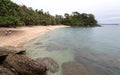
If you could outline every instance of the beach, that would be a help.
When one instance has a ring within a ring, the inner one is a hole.
[[[17,47],[22,44],[31,40],[35,38],[48,32],[49,31],[59,28],[63,27],[67,27],[63,25],[57,25],[55,26],[38,26],[24,27],[10,28],[0,28],[0,47],[5,46],[10,46]],[[6,35],[5,36],[5,31],[8,31],[8,34]]]

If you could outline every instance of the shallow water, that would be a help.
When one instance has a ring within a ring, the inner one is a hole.
[[[42,57],[50,57],[52,58],[59,64],[60,68],[59,72],[52,74],[48,74],[51,75],[120,75],[120,38],[119,40],[120,32],[120,26],[116,26],[108,25],[109,26],[96,27],[90,28],[86,28],[82,27],[78,28],[67,27],[58,29],[51,31],[46,34],[35,39],[25,44],[25,48],[27,49],[27,56],[28,56],[34,59]]]

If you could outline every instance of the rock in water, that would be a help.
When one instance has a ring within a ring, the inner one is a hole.
[[[47,70],[45,65],[41,63],[37,63],[36,61],[29,58],[23,55],[11,54],[9,54],[6,58],[4,62],[4,63],[6,66],[5,67],[12,69],[10,70],[15,69],[19,75],[45,75]]]
[[[45,64],[48,70],[53,73],[57,72],[59,70],[59,66],[58,66],[57,62],[52,59],[48,57],[44,57],[46,58],[37,58],[36,61],[40,63],[41,63],[41,62]]]
[[[76,62],[66,62],[62,64],[62,71],[63,69],[62,75],[97,75],[95,74],[89,74],[85,67],[83,66],[85,65],[82,65]]]

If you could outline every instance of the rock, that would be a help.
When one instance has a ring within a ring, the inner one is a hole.
[[[97,75],[95,74],[89,74],[87,70],[84,66],[85,65],[82,65],[76,62],[66,62],[62,64],[62,72],[63,70],[62,75]]]
[[[0,56],[5,55],[7,55],[11,53],[20,54],[24,53],[25,51],[25,49],[18,48],[16,47],[7,46],[5,47],[0,47]]]
[[[13,73],[12,71],[8,69],[3,66],[0,66],[0,75],[19,75],[17,73]]]
[[[37,58],[36,61],[40,63],[44,63],[47,67],[48,70],[53,73],[57,72],[59,70],[59,66],[58,66],[57,62],[52,59],[48,57],[44,57],[46,58]]]
[[[25,53],[25,50],[24,49],[13,47],[8,46],[4,47],[0,47],[0,62],[5,60],[6,56],[10,54],[14,54],[12,53],[17,54],[21,54]]]
[[[19,55],[22,54],[26,51],[23,49],[12,47],[0,47],[0,63],[3,65],[1,66],[0,64],[0,75],[46,75],[46,73],[47,69],[45,64],[41,62],[37,62],[37,61],[31,59],[24,55]]]
[[[11,54],[9,54],[6,58],[4,62],[5,66],[6,67],[12,70],[12,69],[16,69],[14,70],[20,75],[45,75],[47,70],[45,65],[41,63],[37,63],[36,61],[29,58],[23,55]]]

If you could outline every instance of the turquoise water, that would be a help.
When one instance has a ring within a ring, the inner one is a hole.
[[[90,28],[92,27],[85,28],[83,27],[77,28],[67,27],[54,30],[49,32],[44,35],[37,38],[25,44],[25,48],[27,49],[27,56],[28,56],[34,59],[42,57],[50,57],[54,59],[59,65],[60,66],[59,70],[60,71],[49,75],[120,75],[120,35],[120,26],[114,25],[116,26],[110,25],[107,26],[97,27]]]

